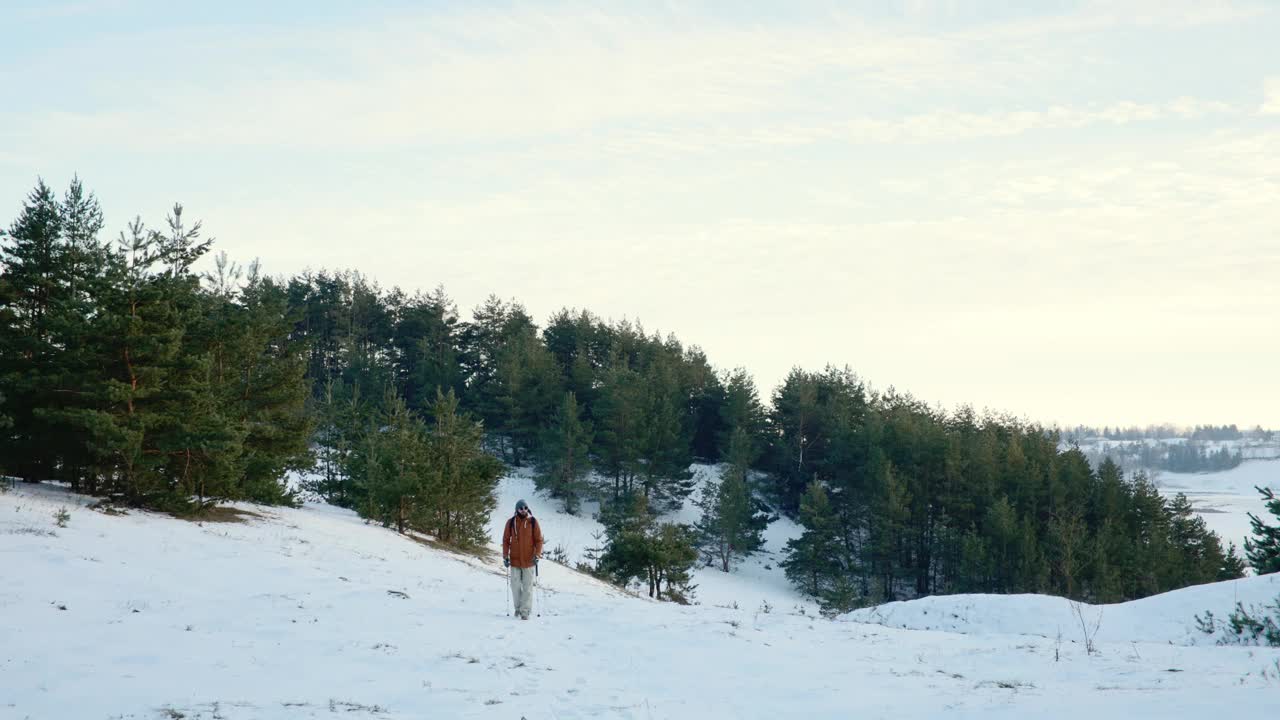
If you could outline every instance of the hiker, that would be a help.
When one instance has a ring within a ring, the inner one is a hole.
[[[543,539],[540,529],[526,502],[522,499],[516,503],[515,515],[506,523],[502,541],[503,565],[509,569],[509,581],[516,614],[523,620],[528,620],[532,608],[533,592],[538,560],[542,551]]]

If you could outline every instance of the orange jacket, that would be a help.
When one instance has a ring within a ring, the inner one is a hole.
[[[506,522],[503,538],[503,558],[510,558],[511,565],[518,568],[528,568],[533,567],[537,558],[542,554],[543,538],[537,520],[531,516],[525,519],[515,516]]]

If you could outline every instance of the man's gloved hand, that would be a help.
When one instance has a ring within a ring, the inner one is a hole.
[[[503,564],[504,568],[509,568],[510,566],[510,561],[509,557],[504,557],[503,560]]]

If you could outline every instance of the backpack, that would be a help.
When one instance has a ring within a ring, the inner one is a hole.
[[[508,521],[506,525],[505,532],[506,535],[514,537],[514,522],[516,518],[513,515]],[[537,520],[535,516],[529,515],[532,522],[532,528],[537,530]]]

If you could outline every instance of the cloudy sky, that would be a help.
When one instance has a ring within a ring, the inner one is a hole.
[[[540,320],[564,305],[631,319],[703,347],[718,367],[747,366],[767,392],[794,366],[849,365],[875,387],[893,386],[949,408],[966,401],[1049,423],[1280,423],[1280,2],[1116,2],[572,3],[272,2],[169,3],[147,0],[5,1],[0,9],[6,51],[0,57],[0,222],[7,224],[38,175],[61,187],[77,172],[103,201],[113,235],[134,213],[156,222],[180,200],[234,259],[261,258],[268,273],[349,267],[408,290],[444,285],[466,314],[490,293],[520,300]]]

